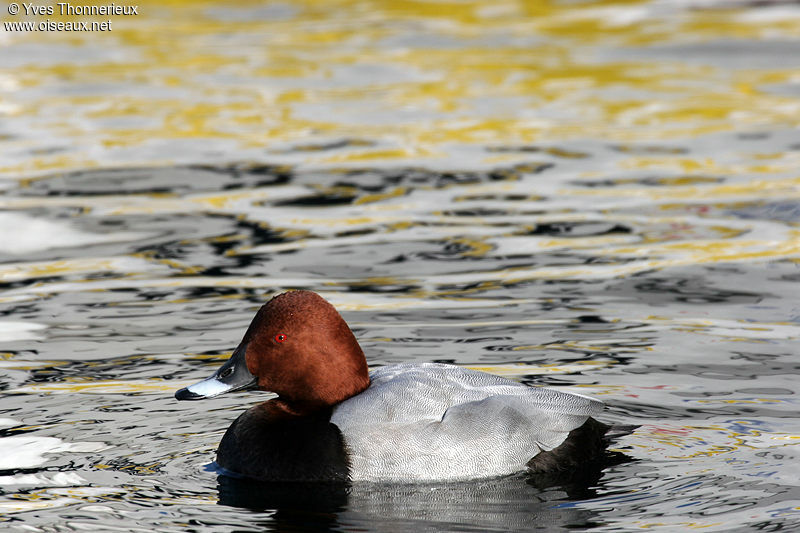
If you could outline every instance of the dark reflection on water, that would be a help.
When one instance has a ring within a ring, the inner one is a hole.
[[[253,481],[221,475],[218,477],[219,505],[237,507],[259,511],[275,511],[262,525],[268,530],[303,531],[301,530],[324,531],[332,530],[337,524],[336,514],[345,509],[348,503],[348,488],[340,484],[305,484],[301,483],[275,484],[258,483]]]
[[[596,523],[597,513],[563,504],[579,497],[586,498],[591,491],[585,486],[537,488],[535,482],[523,476],[459,483],[437,484],[357,484],[349,485],[303,484],[267,484],[220,475],[218,479],[219,504],[261,511],[275,511],[261,524],[269,530],[336,530],[433,531],[440,530],[463,531],[482,531],[565,530],[589,527]]]
[[[232,190],[286,184],[291,178],[284,167],[267,165],[239,164],[232,164],[227,166],[195,165],[168,168],[169,182],[165,180],[150,168],[103,169],[62,173],[44,180],[33,180],[21,191],[24,196],[80,196],[88,197],[100,195],[137,194],[163,194],[176,195],[194,192]]]

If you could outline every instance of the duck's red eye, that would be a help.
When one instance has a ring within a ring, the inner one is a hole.
[[[275,341],[279,343],[280,343],[284,342],[287,338],[288,337],[284,334],[277,334],[275,337]]]

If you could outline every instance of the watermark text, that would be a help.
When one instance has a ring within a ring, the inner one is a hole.
[[[101,5],[81,5],[68,2],[60,2],[44,5],[31,2],[13,2],[8,5],[7,12],[12,16],[20,15],[42,17],[52,16],[69,17],[101,17],[134,16],[139,14],[138,5],[123,5],[112,3]],[[58,31],[83,32],[105,32],[113,30],[113,21],[109,18],[105,20],[54,20],[48,19],[36,21],[27,20],[21,21],[3,20],[3,30],[11,32],[28,32],[37,31],[54,32]]]

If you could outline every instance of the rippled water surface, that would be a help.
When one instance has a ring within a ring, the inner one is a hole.
[[[799,325],[800,321],[800,4],[789,1],[654,0],[541,2],[170,2],[139,2],[139,16],[113,18],[113,32],[91,33],[0,31],[0,525],[14,531],[238,531],[330,529],[343,531],[734,530],[792,531],[800,527]],[[355,331],[372,366],[398,362],[444,361],[598,397],[608,403],[602,421],[641,426],[614,446],[629,459],[579,483],[545,488],[523,476],[458,484],[336,487],[246,486],[217,475],[211,463],[224,429],[258,394],[235,394],[203,402],[177,403],[172,392],[211,373],[237,344],[256,309],[278,290],[315,289],[337,306]]]

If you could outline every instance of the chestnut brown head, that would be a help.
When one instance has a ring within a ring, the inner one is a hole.
[[[255,388],[276,393],[288,410],[300,414],[331,406],[357,394],[369,386],[369,376],[364,354],[350,328],[333,306],[317,294],[310,291],[292,291],[274,297],[258,311],[233,355],[216,373],[206,380],[178,391],[175,398],[191,400],[206,398],[232,391]]]

